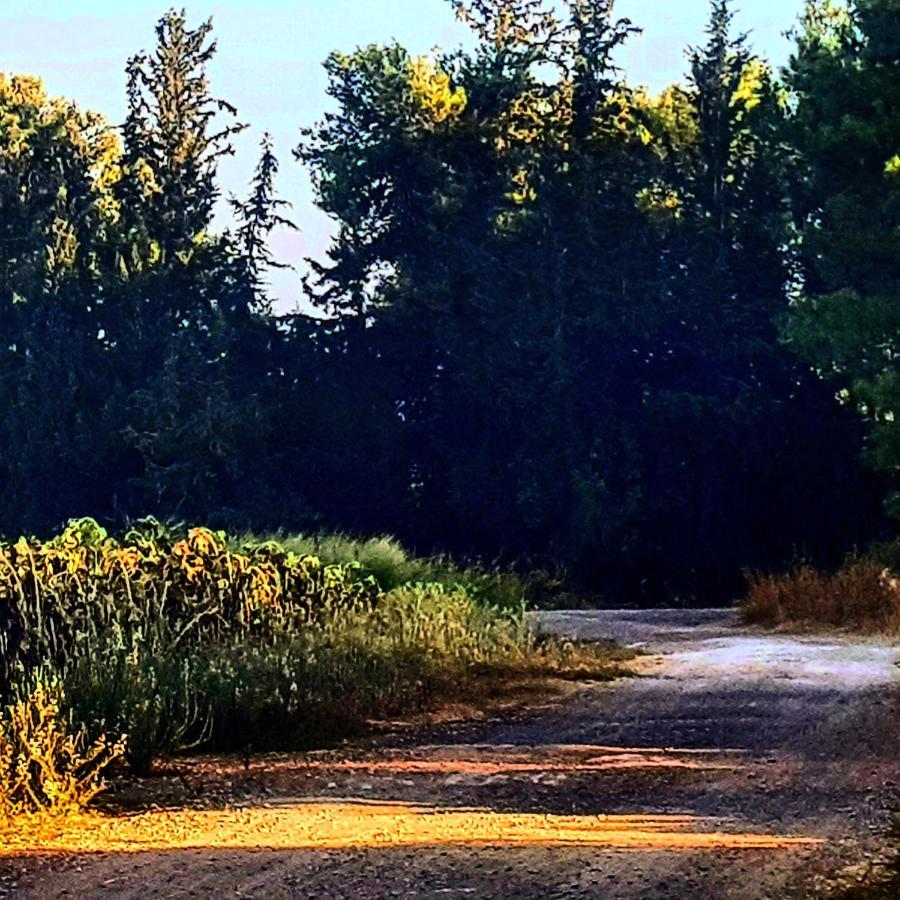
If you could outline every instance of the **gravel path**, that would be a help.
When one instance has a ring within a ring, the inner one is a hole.
[[[61,837],[62,856],[27,853],[5,861],[10,895],[26,898],[88,897],[466,898],[805,898],[826,896],[838,877],[851,881],[880,849],[900,783],[900,648],[872,641],[768,634],[737,626],[727,611],[668,611],[543,612],[534,618],[542,631],[588,639],[613,638],[645,650],[640,677],[606,685],[578,685],[565,698],[523,714],[390,736],[342,750],[257,760],[247,771],[234,759],[183,764],[169,779],[185,786],[185,808],[145,814],[96,835],[97,853],[88,834],[76,848]]]

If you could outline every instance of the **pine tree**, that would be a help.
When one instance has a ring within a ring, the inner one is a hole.
[[[297,224],[281,213],[291,208],[291,204],[276,195],[275,181],[279,168],[279,162],[275,154],[271,134],[265,133],[261,141],[261,155],[253,177],[249,197],[243,201],[230,197],[230,205],[237,224],[236,237],[241,261],[246,270],[246,286],[252,298],[251,305],[254,311],[264,314],[271,314],[271,300],[266,294],[268,270],[275,268],[291,268],[290,264],[279,261],[272,252],[269,238],[275,229],[281,228],[297,231]]]
[[[189,28],[184,11],[170,11],[160,20],[156,29],[157,44],[152,52],[135,55],[128,63],[128,113],[123,129],[126,168],[133,178],[127,182],[129,206],[137,212],[145,224],[148,240],[155,244],[152,254],[161,256],[164,265],[190,256],[196,243],[207,234],[219,192],[215,176],[220,158],[233,154],[232,138],[246,127],[235,121],[237,112],[229,102],[212,96],[206,70],[218,47],[211,38],[212,24],[210,20],[193,29]]]

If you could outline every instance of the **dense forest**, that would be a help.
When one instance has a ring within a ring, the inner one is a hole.
[[[415,550],[558,569],[609,600],[727,602],[738,591],[744,569],[778,569],[800,557],[831,566],[852,548],[894,533],[900,508],[900,298],[900,6],[893,0],[811,1],[796,27],[791,62],[778,73],[734,30],[727,0],[714,0],[705,40],[687,51],[686,79],[655,96],[628,83],[614,61],[638,26],[615,16],[612,0],[457,0],[452,4],[476,35],[475,48],[415,57],[396,44],[334,53],[326,62],[333,108],[281,161],[266,140],[246,199],[223,199],[216,169],[241,127],[239,113],[209,85],[205,69],[216,49],[210,27],[171,11],[158,24],[155,48],[128,61],[128,116],[119,128],[66,100],[49,97],[35,76],[0,75],[0,534],[49,533],[71,517],[89,515],[114,526],[144,515],[239,529],[392,533]],[[277,191],[277,177],[295,177],[302,165],[312,174],[318,203],[337,224],[326,260],[274,260],[267,237],[291,218]],[[265,281],[272,264],[304,267],[305,313],[277,313]],[[216,230],[212,218],[222,202],[231,202],[233,227]]]

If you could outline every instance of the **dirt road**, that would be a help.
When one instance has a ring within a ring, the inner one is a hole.
[[[8,894],[15,897],[508,898],[806,898],[827,896],[837,873],[850,880],[880,847],[900,785],[900,647],[846,639],[771,635],[737,627],[728,612],[548,612],[535,619],[539,629],[588,638],[615,638],[652,654],[642,664],[643,676],[606,685],[580,685],[564,698],[524,714],[391,736],[343,750],[258,760],[246,771],[238,761],[213,760],[174,769],[167,780],[184,791],[179,809],[154,811],[57,842],[64,855],[26,853],[5,861]]]

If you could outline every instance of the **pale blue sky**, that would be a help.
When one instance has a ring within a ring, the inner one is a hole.
[[[221,179],[227,189],[243,194],[255,160],[255,146],[262,131],[272,131],[282,163],[279,190],[295,205],[293,216],[303,230],[297,235],[286,233],[275,236],[276,251],[286,260],[323,256],[330,232],[328,220],[313,207],[309,181],[301,166],[293,161],[289,151],[297,143],[299,126],[313,123],[325,109],[325,79],[321,64],[330,51],[395,38],[414,52],[426,52],[434,46],[454,47],[466,39],[466,29],[455,20],[447,0],[226,0],[181,0],[193,22],[213,16],[220,52],[210,73],[216,93],[238,106],[241,119],[253,126],[240,138],[237,156],[224,162]],[[124,65],[129,55],[152,44],[154,23],[170,4],[156,0],[0,0],[0,71],[42,75],[51,93],[71,97],[82,105],[102,112],[115,122],[122,121],[124,106]],[[679,78],[684,68],[684,48],[701,41],[708,10],[708,0],[618,0],[615,11],[645,29],[623,52],[622,61],[631,81],[657,89]],[[752,32],[753,47],[778,65],[786,60],[790,45],[781,34],[795,22],[803,0],[745,0],[739,6],[737,27]],[[291,307],[299,297],[297,274],[277,271],[272,284],[284,307]]]

